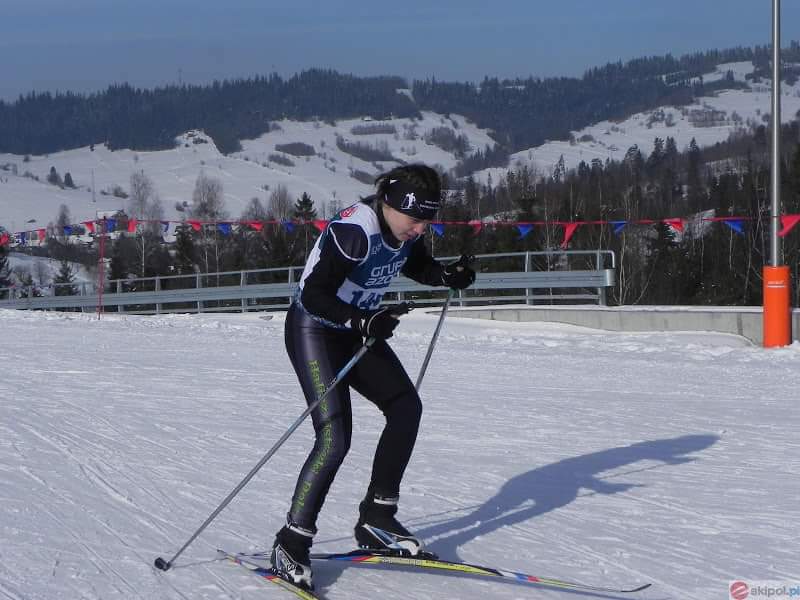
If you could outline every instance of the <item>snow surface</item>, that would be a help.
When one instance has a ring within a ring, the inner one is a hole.
[[[766,352],[735,336],[707,334],[620,334],[552,324],[506,323],[448,317],[422,387],[424,421],[402,491],[400,517],[441,556],[600,585],[653,583],[652,589],[628,598],[725,599],[731,578],[788,580],[798,575],[800,471],[797,392],[800,345]],[[287,596],[237,566],[216,560],[216,546],[236,551],[265,550],[283,520],[299,467],[311,443],[312,429],[307,421],[166,574],[151,567],[156,555],[169,559],[305,408],[283,346],[281,313],[268,322],[256,314],[141,317],[0,311],[0,499],[0,597],[7,599],[255,599]],[[481,579],[324,563],[316,566],[318,590],[328,599],[399,598],[480,600],[575,597],[573,593]],[[382,419],[376,408],[357,396],[354,400],[354,443],[322,512],[316,551],[350,550],[358,502],[365,488]],[[392,343],[414,379],[436,323],[436,315],[419,311],[404,318]]]

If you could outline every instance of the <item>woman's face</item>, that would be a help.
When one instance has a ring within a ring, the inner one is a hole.
[[[422,220],[411,217],[385,204],[382,204],[383,216],[393,235],[397,240],[402,242],[415,239],[423,234],[425,230],[431,222],[430,220]]]

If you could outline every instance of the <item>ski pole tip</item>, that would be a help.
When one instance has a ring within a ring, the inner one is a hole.
[[[171,563],[166,561],[161,557],[157,557],[154,562],[154,566],[159,570],[166,571],[170,569]]]

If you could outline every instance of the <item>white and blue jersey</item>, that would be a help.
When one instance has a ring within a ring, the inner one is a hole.
[[[398,242],[394,240],[371,205],[365,202],[360,202],[341,211],[328,225],[313,247],[300,280],[297,301],[315,319],[327,325],[339,328],[360,311],[377,308],[392,280],[401,272],[415,280],[432,285],[441,285],[441,267],[427,252],[421,238],[412,241]],[[385,240],[388,236],[397,245],[392,245]]]

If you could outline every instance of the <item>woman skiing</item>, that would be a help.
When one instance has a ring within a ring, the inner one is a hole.
[[[309,554],[315,532],[317,518],[334,477],[350,446],[352,427],[350,386],[377,406],[387,420],[375,452],[370,483],[360,506],[354,535],[360,547],[401,551],[413,555],[421,551],[421,542],[396,520],[400,484],[415,443],[422,410],[420,399],[401,363],[386,342],[410,306],[406,303],[380,308],[381,299],[393,278],[400,273],[425,285],[463,289],[474,283],[475,275],[466,258],[445,266],[432,259],[425,246],[422,235],[440,207],[441,185],[437,172],[428,166],[416,164],[396,168],[376,178],[376,193],[341,211],[329,224],[309,254],[297,293],[286,317],[285,340],[287,351],[309,405],[325,391],[326,386],[369,337],[377,341],[339,384],[311,414],[316,436],[315,443],[300,472],[285,525],[277,533],[271,555],[271,565],[277,575],[303,587],[313,588]]]

